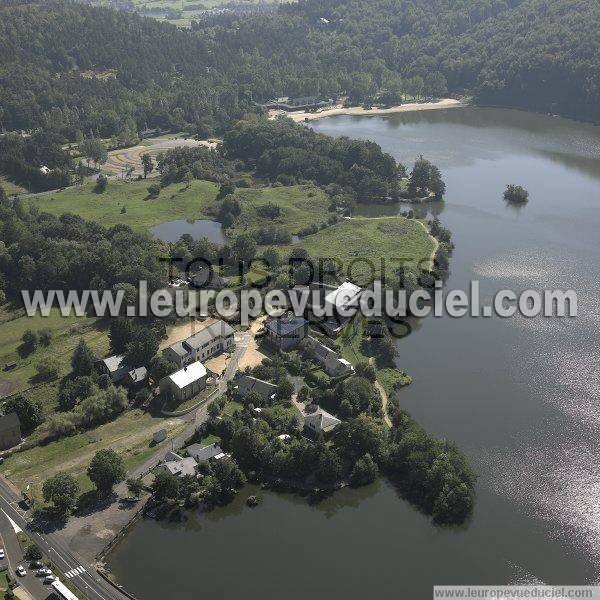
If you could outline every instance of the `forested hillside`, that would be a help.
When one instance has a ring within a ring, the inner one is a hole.
[[[525,107],[600,121],[600,3],[587,0],[307,0],[256,16],[223,14],[195,24],[190,32],[138,16],[61,0],[30,2],[7,0],[0,2],[0,125],[7,130],[48,127],[73,140],[78,133],[107,137],[153,126],[168,129],[196,128],[203,134],[221,130],[232,120],[255,108],[252,102],[276,95],[349,95],[352,102],[397,101],[405,94],[416,97],[468,93],[481,102]]]

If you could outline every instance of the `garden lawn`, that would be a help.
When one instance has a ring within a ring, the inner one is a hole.
[[[227,234],[234,238],[241,233],[263,229],[267,226],[272,224],[285,230],[292,235],[296,234],[303,228],[326,221],[333,213],[327,211],[330,204],[329,197],[320,189],[311,185],[273,187],[263,188],[238,188],[235,193],[235,197],[240,203],[242,211],[241,215],[237,217],[233,227],[228,230]],[[273,219],[262,216],[259,209],[270,203],[276,205],[280,208],[281,214]]]
[[[358,217],[344,220],[315,234],[303,238],[297,246],[304,247],[312,258],[328,258],[341,261],[344,276],[361,285],[368,285],[372,280],[381,279],[382,274],[392,282],[396,277],[395,272],[401,265],[419,266],[428,269],[431,255],[435,248],[435,244],[424,225],[419,221],[398,217],[364,218]],[[288,246],[290,250],[295,246]]]
[[[149,185],[158,183],[157,178],[137,181],[120,181],[110,180],[104,193],[98,194],[93,191],[95,183],[89,182],[82,186],[32,198],[27,203],[37,206],[43,211],[58,215],[68,212],[78,215],[85,219],[95,221],[107,227],[119,224],[125,224],[138,231],[146,231],[153,226],[173,220],[184,219],[199,219],[207,216],[205,211],[214,201],[219,188],[213,183],[194,179],[188,189],[184,183],[173,184],[163,188],[157,198],[149,198],[147,189]],[[121,212],[124,207],[126,212]]]

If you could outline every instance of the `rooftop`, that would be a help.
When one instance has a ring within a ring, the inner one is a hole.
[[[194,362],[169,376],[171,380],[177,387],[181,389],[194,382],[199,380],[207,375],[207,371],[203,364],[197,361],[198,362]]]
[[[130,377],[131,381],[136,383],[145,381],[148,375],[146,367],[139,367],[136,369],[134,369],[128,372],[128,376]]]
[[[220,454],[222,454],[222,450],[217,443],[202,446],[201,444],[197,444],[193,444],[186,448],[188,455],[192,457],[199,462],[205,461],[216,457]]]
[[[325,297],[325,302],[331,304],[338,309],[344,309],[357,303],[362,291],[361,288],[350,282],[346,281],[336,289],[328,293]]]
[[[310,427],[312,429],[318,431],[329,432],[339,425],[341,421],[323,409],[319,408],[313,413],[305,415],[304,420],[305,425]]]
[[[102,360],[105,365],[110,373],[112,373],[122,368],[125,368],[124,360],[125,356],[123,355],[113,355]]]
[[[305,327],[307,325],[307,321],[301,316],[290,315],[281,317],[268,319],[265,323],[265,327],[279,336],[284,336],[289,335],[301,328]]]
[[[196,475],[196,466],[197,464],[195,459],[190,457],[186,457],[179,460],[168,461],[164,463],[164,467],[170,474],[182,476],[187,475]]]
[[[254,392],[261,396],[264,400],[270,398],[276,393],[277,387],[276,385],[254,377],[247,375],[241,375],[238,380],[238,392],[244,396],[250,393]]]
[[[219,337],[227,337],[234,334],[233,328],[225,322],[221,320],[215,320],[182,342],[183,345],[193,349],[199,349],[205,344]]]

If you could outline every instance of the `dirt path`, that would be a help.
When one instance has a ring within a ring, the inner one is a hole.
[[[256,334],[263,326],[266,316],[264,315],[253,321],[248,332],[247,346],[244,354],[240,360],[238,366],[239,370],[243,370],[247,367],[253,368],[261,363],[266,356],[259,351],[255,336]]]
[[[198,141],[193,139],[177,138],[171,138],[169,139],[157,139],[148,145],[140,144],[133,147],[116,150],[109,152],[107,161],[102,167],[103,170],[115,174],[119,174],[125,171],[129,168],[133,168],[133,175],[143,174],[141,155],[148,154],[154,157],[158,154],[177,147],[186,147],[205,146],[211,148],[216,147],[216,142],[202,141]]]
[[[165,428],[172,434],[181,426],[185,423],[182,419],[172,419],[170,420],[157,423],[133,435],[129,434],[125,434],[110,441],[110,448],[116,450],[135,446],[138,443],[147,440],[149,443],[154,433],[159,430]],[[45,479],[55,474],[60,471],[68,471],[75,470],[81,465],[89,462],[99,448],[96,445],[92,451],[81,453],[75,458],[55,466],[48,467],[43,474]]]
[[[383,387],[376,378],[374,385],[378,391],[380,395],[382,402],[382,407],[384,416],[384,420],[389,427],[392,427],[392,422],[388,414],[387,409],[389,400],[387,393]],[[374,365],[374,358],[370,356],[369,361],[369,365]]]

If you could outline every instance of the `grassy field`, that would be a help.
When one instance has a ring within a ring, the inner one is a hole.
[[[53,408],[56,393],[51,392],[57,383],[44,384],[36,381],[36,366],[41,360],[52,359],[57,364],[61,378],[71,371],[70,362],[73,351],[82,337],[98,356],[105,356],[108,351],[108,337],[106,332],[98,327],[97,320],[85,317],[64,317],[54,308],[48,317],[37,316],[28,318],[23,312],[10,311],[7,307],[1,307],[0,312],[0,366],[16,361],[16,367],[9,371],[3,371],[0,377],[0,396],[31,388],[29,393],[38,397],[49,411]],[[31,354],[24,351],[21,338],[26,329],[36,332],[47,328],[51,333],[51,341],[49,346],[45,347],[39,344]]]
[[[302,239],[298,245],[306,249],[312,257],[331,258],[342,262],[345,275],[360,284],[367,284],[374,279],[379,279],[382,274],[393,279],[396,271],[400,266],[408,264],[425,266],[428,262],[435,245],[422,223],[402,217],[383,217],[381,218],[362,218],[346,219],[315,234]]]
[[[80,187],[29,199],[28,203],[38,206],[41,210],[57,215],[70,212],[105,225],[126,224],[137,230],[147,230],[156,225],[173,220],[184,219],[191,220],[205,218],[214,219],[217,207],[215,199],[218,191],[217,185],[210,182],[194,180],[188,189],[182,184],[173,184],[162,189],[159,198],[149,199],[147,189],[152,180],[136,181],[110,181],[104,194],[98,194],[93,191],[94,184],[90,182]],[[242,233],[263,228],[266,223],[273,223],[292,234],[307,226],[320,223],[330,217],[328,210],[329,200],[322,190],[309,186],[293,186],[287,187],[237,189],[236,194],[242,209],[235,226],[228,230],[227,235],[233,238]],[[270,203],[276,204],[281,210],[280,216],[272,220],[260,216],[260,208]],[[126,212],[122,213],[123,206]]]
[[[242,211],[241,215],[236,218],[235,226],[228,230],[228,235],[234,237],[242,233],[259,230],[271,224],[281,228],[294,235],[304,228],[327,220],[332,213],[328,211],[329,199],[321,189],[308,185],[297,186],[250,189],[236,189],[235,197],[240,203]],[[262,214],[260,209],[272,203],[280,208],[280,216],[273,218],[268,218]]]
[[[165,427],[171,438],[184,428],[184,422],[179,419],[166,420],[161,418],[156,418],[140,410],[128,410],[116,419],[93,430],[14,454],[5,460],[4,464],[0,466],[0,471],[23,490],[30,483],[36,500],[41,501],[41,486],[45,479],[59,471],[65,471],[73,474],[77,479],[83,493],[92,489],[92,484],[86,474],[87,467],[95,452],[104,448],[112,448],[124,457],[126,468],[130,469],[146,458],[160,446],[150,447],[153,432]]]
[[[10,195],[19,194],[26,191],[25,188],[13,183],[2,176],[0,176],[0,188],[1,186],[9,197]]]
[[[213,202],[219,189],[215,184],[204,181],[194,180],[188,189],[182,184],[175,184],[165,187],[158,198],[149,199],[147,189],[153,180],[131,181],[111,181],[103,194],[98,194],[93,191],[94,184],[90,182],[80,187],[33,198],[27,202],[38,206],[41,210],[57,215],[70,212],[87,219],[96,221],[105,226],[125,224],[136,230],[146,230],[158,224],[177,219],[198,219],[203,217],[205,209]],[[123,206],[127,212],[122,213]]]
[[[197,19],[202,15],[205,10],[216,8],[229,4],[232,0],[133,0],[133,4],[139,11],[143,10],[142,14],[161,20],[167,21],[175,25],[182,27],[189,27],[192,20]],[[262,3],[271,3],[277,0],[235,0],[235,3],[244,6],[250,6]],[[109,5],[118,7],[119,3],[112,0],[96,0],[92,3],[99,5]],[[165,12],[170,10],[180,12],[180,18],[172,19],[165,18]]]

